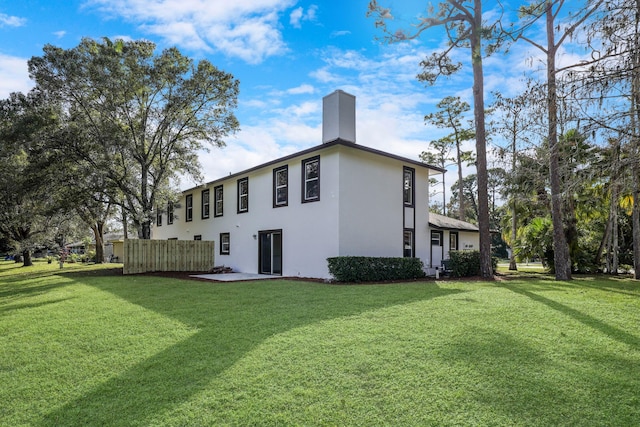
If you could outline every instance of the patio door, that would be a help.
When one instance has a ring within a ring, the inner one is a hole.
[[[282,275],[282,230],[259,231],[259,274]]]

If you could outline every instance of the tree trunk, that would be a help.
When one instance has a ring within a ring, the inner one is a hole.
[[[486,154],[486,142],[484,96],[484,85],[481,43],[482,19],[482,0],[474,0],[474,22],[472,26],[472,34],[470,39],[472,54],[472,60],[474,81],[473,88],[474,112],[476,139],[478,194],[478,220],[480,235],[480,257],[481,277],[486,279],[493,278],[489,209],[488,200],[488,176]]]
[[[443,215],[446,216],[446,191],[445,176],[446,172],[447,171],[443,172],[443,179],[442,183],[443,187]],[[444,163],[443,165],[443,170],[444,168]]]
[[[597,267],[601,265],[602,255],[607,244],[609,239],[611,227],[611,222],[612,220],[610,211],[609,215],[604,233],[597,251],[596,255],[594,259],[594,263]]]
[[[618,273],[619,265],[618,252],[619,248],[618,223],[618,217],[617,204],[614,202],[612,202],[613,209],[612,228],[612,274],[617,275]]]
[[[633,191],[632,229],[633,245],[634,279],[640,279],[640,163],[640,132],[639,128],[640,124],[640,37],[640,14],[636,13],[636,17],[634,39],[635,49],[633,55],[633,70],[631,88],[631,103],[632,151],[635,154],[632,159]],[[636,0],[636,4],[637,10],[640,10],[640,0]]]
[[[150,239],[151,226],[151,222],[150,221],[146,221],[142,223],[141,223],[139,227],[139,238],[142,239],[146,239],[146,240]]]
[[[555,60],[556,50],[554,32],[554,20],[551,0],[546,0],[546,9],[547,51],[547,86],[548,92],[547,96],[548,108],[548,134],[550,154],[549,169],[551,192],[551,209],[553,228],[554,263],[556,280],[571,280],[571,261],[564,226],[562,207],[562,189],[559,168],[559,147],[557,133],[557,96]]]
[[[634,172],[633,211],[632,210],[633,231],[633,250],[634,272],[634,279],[640,279],[640,176],[640,168],[638,168],[636,159],[635,163]]]
[[[22,254],[23,260],[23,266],[25,267],[32,266],[33,264],[30,250],[23,250]]]
[[[631,109],[632,143],[632,179],[633,185],[632,196],[633,200],[632,213],[632,230],[633,252],[634,278],[640,280],[640,163],[640,134],[638,127],[640,124],[640,111],[639,107],[640,97],[640,76],[634,77],[632,87],[635,87],[635,92],[631,98]],[[640,57],[637,62],[640,63]],[[640,56],[636,53],[636,57]]]
[[[458,190],[459,204],[458,219],[464,222],[466,217],[465,213],[464,198],[464,187],[462,167],[461,153],[460,146],[460,142],[456,139],[457,160],[458,172]]]
[[[514,246],[517,238],[517,227],[516,198],[515,194],[512,194],[512,204],[511,233],[511,243],[512,241],[511,250],[509,268],[510,271],[517,271],[517,266],[515,254],[515,250]],[[512,144],[512,162],[511,166],[512,170],[512,174],[516,169],[516,149],[517,135],[515,131],[515,123],[516,119],[514,114],[514,128]]]
[[[122,217],[123,233],[123,237],[125,240],[128,239],[128,221],[126,212],[123,207],[122,210]]]
[[[511,250],[509,268],[510,271],[517,271],[517,266],[515,254],[515,244],[517,237],[517,229],[516,208],[516,204],[515,195],[513,196],[512,207],[511,230]]]
[[[102,263],[105,261],[104,250],[104,241],[103,237],[104,223],[97,222],[91,226],[93,231],[96,244],[96,256],[95,263]]]

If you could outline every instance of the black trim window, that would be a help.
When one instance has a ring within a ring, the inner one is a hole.
[[[202,239],[202,235],[194,235],[194,240],[197,241],[201,241]]]
[[[320,156],[315,156],[315,157],[303,160],[302,163],[302,203],[320,201]]]
[[[407,167],[403,167],[403,201],[405,206],[414,206],[414,200],[415,190],[414,186],[415,176],[415,169]]]
[[[288,166],[286,165],[281,167],[280,167],[273,170],[273,207],[280,207],[288,205]]]
[[[229,255],[230,253],[230,233],[220,233],[220,254],[225,255]]]
[[[174,203],[172,202],[168,202],[167,209],[167,224],[169,225],[173,224],[174,220]]]
[[[403,257],[414,257],[414,235],[413,230],[409,229],[405,229],[403,233]]]
[[[214,188],[214,217],[219,217],[223,216],[223,185],[219,185]]]
[[[436,231],[432,230],[431,233],[431,245],[434,246],[442,246],[442,232],[440,231]]]
[[[201,203],[202,201],[201,210],[201,215],[202,219],[208,219],[210,216],[210,189],[206,189],[202,191],[201,196]]]
[[[162,226],[162,212],[160,208],[158,206],[156,209],[156,226],[158,227]]]
[[[449,250],[452,251],[457,251],[458,249],[458,236],[459,238],[458,232],[455,232],[451,231],[449,237]]]
[[[190,195],[186,195],[185,202],[186,207],[185,218],[185,222],[189,222],[193,220],[193,194],[188,194]]]
[[[248,212],[249,208],[249,181],[248,177],[237,180],[237,213],[243,213]]]

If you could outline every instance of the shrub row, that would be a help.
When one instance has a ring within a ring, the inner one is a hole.
[[[329,271],[336,280],[342,282],[366,282],[381,281],[414,279],[424,277],[423,264],[421,260],[416,258],[374,257],[350,256],[341,256],[327,258]]]
[[[481,270],[480,263],[480,252],[476,250],[477,251],[450,251],[449,254],[450,262],[449,267],[451,270],[451,277],[468,277],[480,275]],[[492,266],[494,272],[497,266],[497,259],[492,256]]]

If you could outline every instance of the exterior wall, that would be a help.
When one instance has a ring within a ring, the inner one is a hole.
[[[163,226],[153,228],[152,239],[166,239],[171,238],[192,239],[199,234],[203,240],[216,240],[216,264],[232,267],[235,272],[258,273],[258,240],[260,231],[271,230],[282,230],[283,276],[318,277],[329,277],[326,258],[337,254],[338,204],[338,175],[332,171],[337,170],[338,161],[337,148],[332,148],[318,152],[298,157],[257,170],[251,173],[213,182],[207,187],[203,186],[183,194],[180,202],[181,208],[175,212],[174,223],[167,226],[167,216],[163,214]],[[301,204],[302,194],[301,162],[320,153],[320,201]],[[273,208],[273,169],[288,164],[288,206]],[[237,180],[245,177],[249,178],[249,210],[244,213],[237,213]],[[224,197],[224,212],[222,217],[214,217],[214,186],[223,185]],[[210,218],[201,220],[201,193],[206,188],[210,188]],[[185,222],[185,197],[188,193],[193,195],[193,221]],[[220,233],[230,233],[230,251],[229,255],[220,253]]]
[[[423,168],[416,168],[410,165],[415,170],[414,189],[414,208],[405,208],[403,202],[403,167],[407,166],[400,161],[353,150],[342,150],[340,154],[340,221],[339,236],[340,242],[339,255],[403,257],[403,232],[405,228],[414,229],[414,246],[415,256],[422,259],[426,266],[429,261],[429,252],[427,243],[428,213],[428,171]]]
[[[260,231],[282,230],[282,276],[329,278],[326,258],[341,255],[386,256],[403,257],[403,232],[406,227],[414,229],[415,253],[428,267],[430,254],[428,228],[428,168],[405,164],[400,159],[387,157],[337,144],[313,151],[224,179],[184,192],[174,213],[174,224],[167,224],[167,216],[163,213],[162,224],[152,229],[152,239],[192,239],[196,236],[216,242],[216,264],[230,267],[236,272],[259,273],[259,249]],[[320,155],[320,201],[302,203],[302,160]],[[273,170],[288,165],[288,206],[273,208]],[[415,207],[407,210],[403,205],[403,166],[414,168]],[[237,213],[237,181],[246,177],[249,181],[249,210],[244,213]],[[224,212],[222,217],[214,217],[215,207],[214,187],[224,185]],[[210,192],[210,218],[201,219],[202,191],[207,188]],[[220,248],[220,233],[230,233],[230,254],[222,254]],[[193,196],[193,221],[186,222],[185,198],[188,194]]]
[[[458,250],[479,250],[479,232],[471,232],[459,231],[459,241]]]

